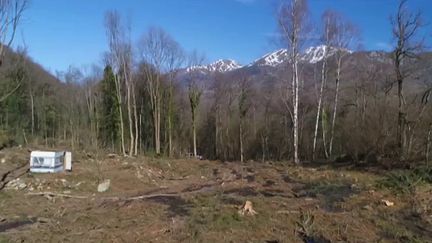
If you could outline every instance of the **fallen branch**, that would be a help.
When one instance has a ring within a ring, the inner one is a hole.
[[[121,200],[126,201],[137,200],[148,199],[158,197],[175,197],[180,196],[183,194],[181,193],[168,193],[164,194],[147,194],[138,196],[130,197],[103,197],[98,199],[105,200],[112,200],[116,201]]]
[[[114,201],[125,201],[140,200],[153,198],[158,197],[176,197],[183,196],[200,193],[212,191],[216,188],[221,186],[221,183],[216,183],[212,184],[209,184],[199,187],[195,190],[189,190],[178,192],[159,193],[151,194],[146,194],[137,196],[129,197],[123,197],[117,196],[107,197],[85,196],[77,196],[66,194],[50,192],[36,192],[28,193],[25,195],[32,196],[43,196],[49,199],[56,197],[61,197],[79,199],[83,199],[94,198],[99,200]]]
[[[53,197],[62,197],[69,198],[82,199],[86,199],[90,197],[88,196],[77,196],[65,194],[60,193],[46,192],[37,192],[33,193],[28,193],[25,195],[32,196],[36,196]]]

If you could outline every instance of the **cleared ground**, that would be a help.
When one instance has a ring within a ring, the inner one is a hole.
[[[74,152],[74,172],[54,174],[25,174],[0,191],[0,242],[200,242],[432,242],[432,185],[425,183],[418,183],[407,192],[402,189],[394,190],[382,185],[390,173],[379,167],[360,167],[347,164],[309,164],[299,167],[280,162],[249,162],[245,163],[191,160],[158,159],[145,157],[127,158],[111,155]],[[18,171],[2,176],[7,172],[27,163],[29,152],[25,149],[14,148],[0,151],[0,175],[2,180],[11,179]],[[240,215],[238,211],[247,199],[252,201],[256,216]],[[111,183],[108,192],[97,193],[97,185],[106,179],[110,179]],[[392,206],[387,205],[383,200],[387,200]]]

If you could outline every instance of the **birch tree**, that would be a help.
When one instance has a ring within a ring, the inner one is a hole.
[[[192,138],[193,148],[193,153],[195,158],[198,156],[197,149],[196,121],[197,117],[197,111],[200,104],[201,98],[203,91],[203,89],[200,84],[198,79],[199,79],[198,75],[194,71],[189,72],[188,83],[189,81],[188,88],[188,94],[191,111]],[[202,64],[204,59],[205,59],[203,55],[200,55],[197,51],[193,51],[188,58],[188,67],[194,67],[198,66]]]
[[[202,89],[198,86],[197,82],[194,80],[189,84],[188,93],[190,104],[191,110],[192,124],[193,152],[195,159],[197,156],[197,145],[196,130],[196,126],[197,110],[199,106],[202,93]]]
[[[168,128],[168,145],[169,157],[173,157],[173,141],[174,119],[174,83],[179,69],[184,62],[184,52],[180,46],[175,40],[170,37],[170,39],[167,44],[168,54],[167,62],[168,80],[168,112],[167,116]]]
[[[322,22],[324,23],[322,36],[321,37],[321,41],[324,45],[324,51],[322,64],[321,71],[321,79],[320,88],[318,96],[318,101],[315,126],[313,141],[313,152],[312,150],[313,159],[315,159],[316,148],[318,133],[319,124],[321,112],[322,103],[324,94],[324,88],[326,87],[327,75],[327,70],[328,52],[331,47],[330,42],[330,34],[331,30],[330,21],[330,17],[329,12],[326,11],[322,16]]]
[[[350,54],[349,48],[353,46],[358,42],[360,34],[359,29],[348,19],[341,14],[337,12],[333,11],[327,11],[326,18],[328,19],[329,37],[329,45],[335,48],[336,71],[335,86],[335,92],[333,104],[332,117],[331,115],[330,139],[328,148],[328,152],[326,151],[327,156],[332,156],[333,150],[334,136],[337,113],[339,98],[340,83],[341,79],[343,61],[348,54]]]
[[[172,82],[175,77],[175,73],[172,73],[181,65],[182,59],[182,50],[175,40],[161,28],[151,27],[141,38],[139,42],[140,57],[145,65],[144,71],[146,78],[146,88],[150,98],[153,121],[155,150],[156,154],[160,155],[161,145],[161,117],[162,89],[161,84],[163,76],[168,76],[170,84],[169,96],[170,102],[169,109],[172,109]],[[169,148],[171,154],[172,152],[172,115],[169,115]]]
[[[279,9],[277,18],[282,40],[288,48],[289,61],[292,70],[291,83],[292,114],[293,132],[294,163],[300,164],[299,153],[299,114],[300,92],[300,67],[299,69],[300,53],[301,49],[306,39],[308,15],[308,7],[307,0],[285,0]],[[286,99],[286,103],[288,103],[289,97],[289,85],[287,85]]]
[[[123,85],[119,76],[119,72],[124,66],[125,57],[124,42],[124,28],[121,24],[121,21],[119,13],[115,11],[108,11],[105,16],[105,24],[110,52],[108,54],[108,61],[113,70],[116,89],[116,93],[119,104],[118,109],[120,119],[120,123],[119,130],[120,128],[121,148],[121,152],[126,155],[124,127],[123,112],[122,104],[123,102],[122,93]]]

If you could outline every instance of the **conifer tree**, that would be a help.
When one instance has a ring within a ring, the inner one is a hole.
[[[120,105],[116,93],[116,87],[114,74],[111,66],[107,66],[104,70],[104,79],[102,80],[101,95],[101,104],[100,127],[100,140],[102,141],[102,145],[106,147],[110,145],[113,150],[115,150],[118,141],[119,135],[119,131],[120,127],[119,125],[120,119],[118,106]]]

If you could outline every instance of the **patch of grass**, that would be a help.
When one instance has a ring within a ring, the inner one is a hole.
[[[426,183],[432,183],[432,167],[420,167],[412,170],[405,170],[389,173],[385,179],[378,181],[377,187],[382,188],[387,188],[399,194],[409,193],[413,191],[418,185]]]
[[[190,218],[190,223],[196,223],[209,226],[211,225],[211,228],[215,230],[223,230],[234,227],[240,222],[241,222],[241,218],[235,210],[230,210],[222,205],[219,194],[214,196],[212,197],[197,197],[194,201],[195,206],[193,212],[194,212],[193,217]]]
[[[225,195],[221,194],[215,194],[211,195],[200,195],[192,200],[194,207],[190,210],[191,214],[188,218],[186,231],[188,231],[193,238],[192,242],[228,242],[228,238],[234,242],[244,242],[245,236],[245,232],[251,232],[251,235],[248,235],[247,238],[254,237],[261,235],[268,234],[269,218],[268,210],[265,210],[265,206],[255,200],[254,204],[259,210],[258,214],[254,216],[243,216],[238,213],[238,208],[232,205],[228,205],[224,203]],[[215,236],[218,236],[219,241],[215,241]],[[259,207],[261,205],[264,207]]]
[[[0,235],[0,243],[3,243],[12,242],[4,236]]]
[[[296,231],[303,240],[305,242],[309,243],[313,243],[317,242],[324,243],[331,242],[320,235],[319,235],[318,231],[315,226],[315,217],[311,211],[302,211],[299,220],[297,220],[296,225]]]
[[[224,212],[221,214],[217,214],[217,213],[212,215],[213,221],[213,225],[217,228],[215,229],[219,229],[223,230],[232,228],[239,224],[242,220],[238,213],[236,212]]]
[[[4,200],[13,198],[8,192],[4,191],[3,190],[0,194],[0,200]]]
[[[309,194],[315,195],[320,194],[324,195],[328,195],[345,194],[344,192],[348,189],[350,189],[350,187],[348,184],[340,183],[320,182],[321,183],[312,184],[308,185],[307,190]]]
[[[417,235],[403,227],[394,224],[388,223],[390,222],[383,220],[379,219],[375,222],[377,226],[383,230],[384,236],[389,238],[393,240],[396,240],[400,242],[421,243],[427,242],[417,236]]]
[[[325,211],[330,212],[340,212],[345,211],[345,203],[355,195],[359,194],[363,189],[364,191],[364,186],[357,184],[353,184],[348,180],[344,179],[330,180],[324,180],[319,180],[308,182],[303,186],[299,187],[293,189],[296,197],[310,197],[318,199],[319,203],[319,207]]]
[[[242,219],[235,210],[231,210],[223,206],[223,205],[220,201],[220,195],[209,196],[202,196],[196,197],[193,201],[194,206],[188,219],[188,227],[192,237],[196,239],[200,238],[204,232],[213,231],[224,231],[235,228],[242,224]]]
[[[4,130],[0,130],[0,150],[7,147],[10,147],[16,144],[16,142],[13,138],[13,136],[12,136],[5,131]]]
[[[314,226],[315,220],[315,218],[312,212],[308,211],[306,212],[301,212],[301,214],[299,219],[296,223],[297,227],[296,231],[304,238],[310,238],[314,236],[315,232]]]

